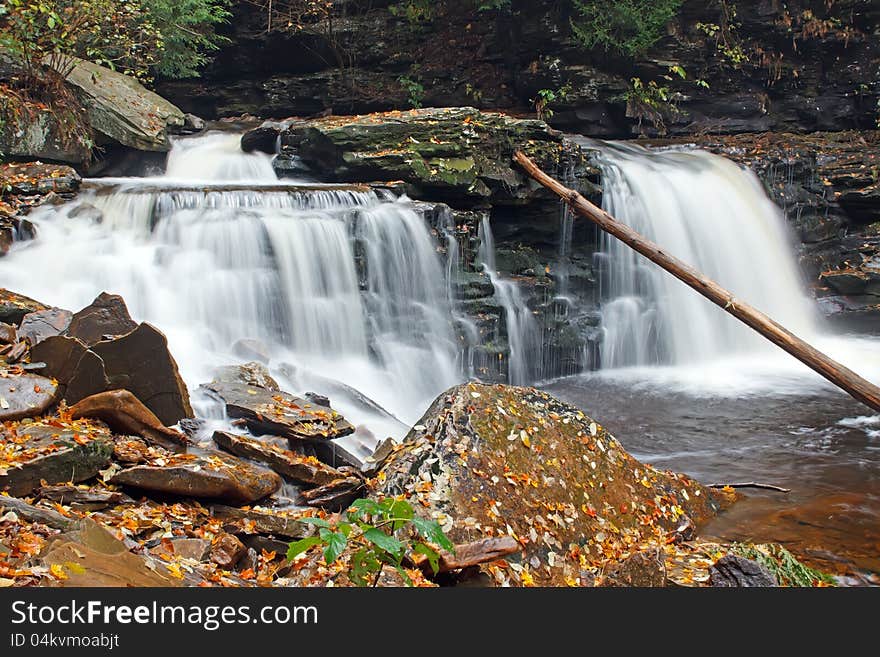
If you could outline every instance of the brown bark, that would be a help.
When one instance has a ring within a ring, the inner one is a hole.
[[[685,263],[668,254],[660,246],[618,221],[575,191],[566,187],[542,171],[524,153],[517,151],[514,158],[530,177],[562,198],[574,212],[586,218],[668,272],[802,362],[861,402],[876,410],[880,410],[880,388],[819,351],[761,312],[742,301],[735,299],[730,292]]]

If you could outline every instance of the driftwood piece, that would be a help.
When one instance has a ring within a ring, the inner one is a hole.
[[[735,298],[733,294],[692,267],[665,252],[663,248],[614,218],[575,191],[566,187],[542,171],[524,153],[517,151],[514,158],[530,177],[562,198],[574,212],[586,218],[668,272],[802,362],[853,397],[875,410],[880,410],[880,388],[817,350],[763,313],[744,302]]]
[[[495,561],[504,557],[521,552],[521,546],[516,540],[509,536],[494,537],[456,546],[454,554],[444,550],[440,551],[440,556],[437,574],[448,572]],[[413,564],[427,574],[434,574],[427,557],[421,554],[416,554],[409,557]]]

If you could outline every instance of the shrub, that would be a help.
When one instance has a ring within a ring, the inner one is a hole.
[[[583,46],[590,49],[597,47],[633,57],[643,54],[663,35],[665,27],[678,11],[684,0],[617,0],[610,2],[603,0],[572,0],[574,9],[579,18],[571,21],[572,32],[576,40]]]
[[[413,555],[422,555],[436,574],[440,557],[439,549],[454,551],[454,546],[437,522],[418,517],[409,503],[401,499],[387,498],[379,502],[368,499],[357,499],[336,523],[317,517],[299,518],[300,522],[314,525],[318,531],[317,535],[291,543],[286,557],[291,560],[312,549],[320,549],[326,565],[332,565],[346,552],[349,560],[347,574],[356,586],[376,586],[385,564],[394,568],[408,585],[412,585],[412,578],[405,568],[406,560]]]

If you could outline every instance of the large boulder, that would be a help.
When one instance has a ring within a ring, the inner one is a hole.
[[[0,111],[0,152],[9,157],[18,157],[32,159],[41,159],[74,164],[80,164],[89,158],[90,146],[78,136],[69,134],[53,112],[47,109],[28,103],[23,103],[19,112]]]
[[[116,339],[100,341],[90,348],[103,362],[105,372],[110,383],[110,389],[127,389],[139,399],[166,425],[172,425],[183,419],[194,415],[187,388],[178,370],[176,362],[168,349],[167,340],[163,333],[148,323],[142,323],[133,331]]]
[[[137,328],[138,324],[131,318],[124,300],[121,296],[102,292],[91,304],[73,315],[67,330],[67,335],[77,338],[90,347],[103,340],[129,333]]]
[[[170,148],[169,132],[185,125],[184,113],[174,105],[157,94],[148,90],[133,78],[87,61],[77,59],[66,79],[85,108],[88,122],[94,130],[125,146],[144,151],[166,151]]]
[[[445,109],[432,108],[349,117],[328,117],[292,124],[282,135],[282,150],[274,165],[282,172],[288,172],[296,162],[338,181],[361,182],[402,180],[409,184],[417,197],[452,202],[459,206],[483,203],[490,199],[495,204],[522,204],[534,199],[549,198],[546,192],[513,166],[512,155],[516,149],[522,149],[544,166],[554,168],[564,157],[579,157],[578,150],[567,148],[562,134],[550,128],[542,121],[516,118],[498,113],[482,112],[470,107]]]
[[[576,408],[535,389],[472,384],[458,386],[440,396],[400,446],[391,453],[373,484],[378,495],[406,495],[417,509],[437,520],[456,544],[490,536],[512,535],[523,547],[523,557],[508,570],[489,567],[489,573],[499,583],[558,585],[591,583],[593,575],[620,562],[637,550],[664,545],[677,528],[689,523],[701,525],[733,497],[704,486],[683,475],[658,470],[635,459],[603,427]]]
[[[123,300],[118,296],[101,293],[92,304],[74,315],[64,335],[54,335],[41,340],[31,351],[31,361],[45,363],[44,374],[54,377],[59,383],[59,396],[72,405],[89,396],[109,390],[127,390],[136,397],[167,427],[183,419],[194,417],[187,388],[179,373],[176,362],[168,349],[167,339],[158,329],[147,323],[136,324],[129,316]]]

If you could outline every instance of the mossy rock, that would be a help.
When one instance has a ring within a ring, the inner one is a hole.
[[[515,118],[499,113],[482,112],[469,107],[439,109],[430,108],[401,112],[390,112],[351,117],[330,117],[295,123],[282,134],[282,152],[276,162],[277,169],[283,173],[288,159],[296,157],[311,169],[329,172],[334,179],[342,181],[381,181],[402,180],[414,186],[428,198],[453,201],[462,206],[472,206],[491,198],[492,203],[520,204],[530,199],[543,197],[546,193],[513,166],[512,157],[516,150],[523,150],[545,168],[554,171],[563,158],[579,151],[567,146],[562,134],[540,121]]]
[[[494,535],[512,535],[523,547],[521,560],[512,560],[510,569],[503,572],[491,565],[484,568],[496,582],[549,585],[584,584],[584,572],[596,572],[647,546],[665,544],[667,537],[682,525],[699,526],[735,499],[733,495],[706,487],[684,475],[659,470],[635,460],[602,426],[578,409],[536,389],[474,384],[459,385],[440,396],[388,461],[373,484],[376,495],[404,495],[427,515],[437,520],[456,544]]]

